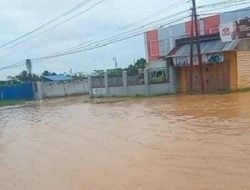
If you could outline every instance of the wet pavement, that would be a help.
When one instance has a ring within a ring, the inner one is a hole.
[[[131,99],[121,102],[101,104],[92,104],[84,102],[84,97],[78,97],[45,101],[40,104],[35,105],[0,108],[0,190],[7,190],[156,190],[181,190],[185,189],[200,190],[232,190],[239,189],[246,190],[250,189],[250,92],[221,95],[215,94],[208,95],[178,96]]]

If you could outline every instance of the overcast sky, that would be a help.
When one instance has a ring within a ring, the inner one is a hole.
[[[156,12],[176,1],[171,0],[130,0],[107,0],[93,9],[48,33],[6,51],[0,50],[0,67],[9,65],[21,60],[43,56],[76,45],[81,42],[97,37],[104,36],[109,33],[126,25],[134,22],[152,13]],[[89,73],[93,70],[98,69],[109,69],[114,67],[113,57],[116,57],[120,67],[125,67],[132,63],[134,59],[145,57],[144,35],[142,35],[131,39],[88,52],[84,52],[79,54],[38,62],[33,64],[33,72],[38,74],[45,70],[53,71],[58,73],[67,72],[72,68],[74,72],[79,71],[84,71]],[[0,45],[30,31],[64,12],[76,4],[84,0],[12,0],[8,1],[0,0],[1,4],[0,9],[0,21],[1,25],[0,30]],[[24,66],[19,68],[10,70],[0,71],[0,79],[3,79],[10,75],[19,73],[26,68]],[[203,1],[199,0],[197,4],[215,2],[217,0],[209,1],[210,0]],[[186,8],[181,6],[180,8],[171,10],[174,12]],[[161,15],[168,15],[167,11]]]

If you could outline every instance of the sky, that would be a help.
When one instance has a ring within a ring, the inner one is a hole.
[[[0,48],[0,67],[11,65],[21,60],[39,57],[69,48],[87,40],[94,39],[98,37],[102,37],[125,26],[137,21],[146,16],[168,7],[169,5],[182,0],[144,0],[146,1],[138,0],[129,1],[125,0],[107,0],[96,7],[76,18],[37,38],[27,41],[16,47],[6,50]],[[33,62],[33,73],[39,74],[46,70],[52,71],[58,73],[68,72],[71,70],[74,72],[83,72],[90,73],[94,70],[105,69],[110,69],[114,68],[113,56],[117,59],[118,67],[126,67],[136,59],[142,58],[146,58],[145,51],[145,47],[144,34],[130,39],[101,48],[68,56],[52,59],[45,60],[40,62]],[[34,29],[61,14],[75,5],[84,0],[14,0],[8,1],[0,0],[1,4],[0,9],[0,21],[1,25],[0,30],[0,44],[10,41]],[[23,66],[13,69],[0,71],[0,81],[11,75],[16,75],[26,68]],[[173,13],[186,9],[183,2],[183,6],[176,7],[162,13],[151,18],[151,21],[155,19],[163,17],[169,14],[170,10]],[[216,2],[216,0],[201,0],[196,2],[199,5],[206,3]]]

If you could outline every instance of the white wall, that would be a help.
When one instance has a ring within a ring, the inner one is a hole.
[[[87,94],[89,90],[88,89],[88,81],[87,79],[85,80],[78,80],[63,82],[39,82],[37,83],[38,93],[37,98],[39,99],[55,97],[61,97],[74,95]]]
[[[102,89],[94,88],[92,89],[92,93],[94,97],[107,96],[128,96],[145,95],[145,96],[149,95],[168,94],[172,94],[177,92],[177,88],[178,84],[176,72],[175,68],[171,65],[169,68],[169,82],[157,84],[148,84],[148,80],[145,84],[146,85],[141,85],[129,86],[125,85],[118,87],[108,87],[108,84],[105,84],[106,88],[100,88]],[[159,66],[164,66],[162,64],[166,64],[166,62],[161,62]],[[125,84],[127,82],[123,81],[124,85]],[[146,69],[144,73],[147,73]],[[146,78],[148,76],[145,76],[145,80]],[[123,80],[126,78],[125,76]]]

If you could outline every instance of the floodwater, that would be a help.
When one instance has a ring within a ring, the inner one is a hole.
[[[176,96],[139,99],[132,99],[116,103],[96,104],[84,103],[84,97],[80,97],[45,101],[40,104],[27,106],[0,108],[0,190],[7,190],[181,190],[185,189],[196,190],[250,190],[250,92],[221,95],[210,95]]]

